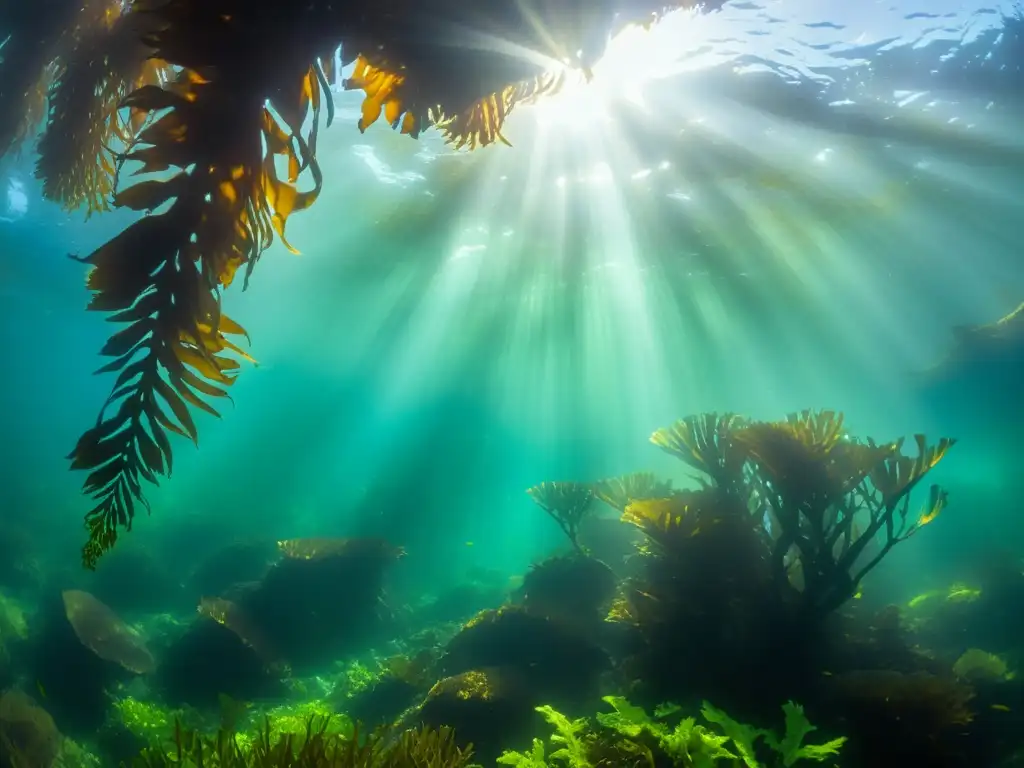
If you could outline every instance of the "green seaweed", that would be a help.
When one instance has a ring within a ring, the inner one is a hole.
[[[170,746],[155,746],[147,748],[132,761],[131,768],[463,768],[469,766],[473,747],[461,748],[456,744],[453,731],[445,727],[434,729],[425,727],[396,734],[392,729],[380,729],[362,736],[357,730],[347,737],[331,728],[331,719],[311,716],[301,734],[275,731],[268,718],[246,738],[222,728],[213,737],[176,727]]]
[[[587,752],[592,738],[585,732],[590,728],[588,718],[583,718],[572,720],[549,705],[542,705],[535,708],[555,730],[549,737],[552,747],[558,746],[547,756],[544,743],[538,739],[534,739],[530,753],[506,751],[496,759],[499,764],[517,766],[521,768],[545,768],[550,765],[557,764],[573,768],[592,768]],[[548,761],[558,761],[553,764]]]
[[[831,756],[835,756],[846,741],[846,737],[839,737],[822,744],[804,744],[804,738],[818,728],[811,725],[804,712],[803,707],[793,702],[789,702],[782,706],[785,714],[785,734],[780,741],[771,733],[765,734],[765,738],[770,747],[782,756],[783,764],[787,768],[802,760],[810,760],[820,762]]]
[[[772,732],[740,723],[705,701],[700,712],[705,721],[716,727],[720,733],[698,724],[694,718],[684,718],[672,728],[662,720],[681,710],[677,705],[664,704],[655,709],[655,719],[651,718],[643,708],[632,705],[624,697],[606,696],[603,700],[612,706],[614,712],[597,714],[599,724],[629,739],[638,739],[647,733],[656,740],[660,749],[678,766],[697,768],[712,768],[721,761],[739,761],[747,768],[767,768],[757,759],[756,744],[760,738],[777,755],[782,766],[788,768],[801,760],[821,761],[836,754],[847,740],[843,736],[821,744],[804,744],[804,739],[816,729],[808,720],[801,706],[792,702],[784,703],[785,731],[781,738]]]
[[[598,713],[597,718],[599,724],[634,740],[646,732],[656,739],[661,750],[670,757],[675,765],[690,766],[697,768],[711,768],[721,759],[736,760],[738,756],[724,746],[731,737],[717,734],[703,726],[697,725],[694,718],[684,718],[673,728],[659,721],[681,711],[677,705],[664,704],[655,709],[656,720],[652,720],[643,708],[632,705],[623,697],[607,696],[602,699],[613,707],[613,713]]]
[[[498,764],[514,766],[516,768],[547,768],[548,764],[546,760],[544,742],[534,737],[533,741],[531,751],[527,753],[515,751],[506,751],[495,760]]]

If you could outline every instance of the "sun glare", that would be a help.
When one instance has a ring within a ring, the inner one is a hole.
[[[561,91],[514,110],[503,133],[514,147],[496,146],[472,155],[446,153],[407,193],[438,201],[458,200],[458,208],[420,203],[435,234],[412,238],[410,266],[433,254],[432,268],[393,274],[395,306],[408,305],[401,344],[389,361],[385,402],[397,411],[457,370],[479,368],[494,412],[553,446],[566,428],[566,391],[587,393],[571,403],[572,417],[624,436],[674,417],[681,397],[691,410],[762,408],[771,414],[844,398],[855,411],[860,391],[885,396],[895,390],[892,366],[916,367],[931,354],[920,338],[936,310],[919,295],[901,294],[906,275],[958,275],[959,285],[986,288],[968,273],[980,262],[951,258],[972,246],[956,225],[966,191],[964,174],[951,167],[942,179],[927,148],[913,145],[915,137],[940,137],[932,146],[978,147],[977,132],[949,122],[949,112],[872,89],[844,90],[859,102],[821,103],[784,78],[739,65],[735,52],[708,41],[732,39],[727,17],[671,12],[650,29],[630,26],[612,40],[588,77],[571,70]],[[845,123],[855,116],[866,126],[908,137],[902,144],[865,140]],[[947,230],[927,214],[956,200]],[[995,206],[1001,182],[994,178],[988,190]]]
[[[646,84],[675,70],[678,63],[681,47],[685,49],[695,37],[686,24],[693,16],[692,12],[677,11],[653,26],[630,25],[609,41],[606,51],[586,76],[577,70],[566,72],[566,84],[557,94],[539,99],[533,108],[536,119],[543,124],[558,124],[560,129],[569,126],[585,131],[610,122],[609,107],[611,100],[625,102],[646,111],[644,88]]]

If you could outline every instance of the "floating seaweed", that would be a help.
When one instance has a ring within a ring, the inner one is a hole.
[[[90,594],[80,590],[65,590],[62,595],[66,616],[79,641],[101,659],[113,662],[136,674],[147,674],[155,669],[155,661],[137,632],[127,625],[109,608]]]

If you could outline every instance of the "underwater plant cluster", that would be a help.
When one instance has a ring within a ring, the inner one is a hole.
[[[856,439],[835,411],[806,411],[775,422],[701,413],[654,433],[650,441],[697,473],[695,486],[681,489],[645,471],[597,482],[543,481],[527,493],[566,535],[567,551],[537,562],[515,586],[485,579],[392,602],[386,585],[405,552],[388,541],[360,538],[254,539],[216,548],[185,574],[142,545],[115,546],[146,503],[145,487],[172,473],[175,435],[198,442],[197,411],[216,416],[248,354],[240,345],[246,330],[222,312],[221,296],[240,274],[246,283],[275,239],[294,251],[285,234],[289,216],[315,204],[331,173],[317,158],[321,127],[332,124],[339,67],[352,67],[341,87],[362,93],[360,131],[382,120],[412,138],[433,127],[456,149],[501,143],[503,121],[516,106],[556,91],[574,72],[547,64],[569,61],[583,77],[609,33],[625,23],[649,23],[671,7],[714,11],[720,1],[548,0],[526,15],[516,0],[257,3],[234,0],[49,0],[0,5],[0,157],[33,146],[45,198],[88,216],[125,208],[141,215],[86,256],[90,306],[118,327],[100,351],[114,380],[109,396],[68,457],[91,498],[82,562],[90,575],[44,569],[17,520],[0,520],[0,768],[229,767],[233,768],[458,766],[756,768],[802,765],[944,768],[1010,768],[1024,764],[1024,689],[1017,673],[1024,656],[1024,566],[1013,558],[988,562],[975,581],[930,590],[899,606],[875,600],[871,577],[894,549],[942,517],[950,498],[927,478],[956,441]],[[993,325],[966,329],[958,339],[963,357],[1021,342],[1020,310]],[[541,56],[517,58],[457,38],[467,26]]]
[[[389,575],[403,566],[405,551],[380,540],[323,538],[239,542],[215,549],[178,584],[162,580],[160,558],[141,549],[118,549],[91,575],[90,590],[59,586],[28,566],[0,573],[0,767],[105,766],[430,766],[501,765],[568,768],[646,766],[775,768],[796,765],[958,768],[1015,766],[1024,756],[1024,687],[1016,673],[1024,656],[1020,607],[1024,592],[1021,561],[990,562],[976,581],[926,591],[901,606],[878,601],[870,575],[894,548],[943,516],[948,495],[926,478],[955,445],[951,439],[879,442],[850,436],[840,413],[808,410],[771,423],[716,413],[691,416],[653,434],[651,442],[699,473],[694,487],[680,489],[646,471],[592,482],[543,482],[527,493],[566,532],[566,550],[535,563],[517,584],[481,579],[434,593],[425,585],[396,605],[388,589]]]

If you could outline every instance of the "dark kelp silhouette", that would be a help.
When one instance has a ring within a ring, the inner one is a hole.
[[[668,7],[717,7],[722,3],[552,0],[527,13],[513,0],[481,4],[448,0],[376,4],[313,2],[268,7],[232,0],[90,0],[84,5],[66,0],[49,0],[45,10],[30,4],[9,4],[0,13],[0,34],[9,35],[0,64],[0,154],[16,149],[46,115],[38,171],[47,196],[67,207],[83,207],[89,212],[122,207],[147,214],[81,261],[91,267],[86,285],[94,294],[88,309],[107,313],[120,326],[100,352],[112,360],[99,371],[118,375],[95,425],[84,433],[70,456],[72,468],[89,472],[84,489],[94,500],[82,562],[90,569],[133,522],[137,503],[146,504],[142,486],[172,472],[171,432],[198,441],[194,409],[215,415],[247,354],[234,343],[245,330],[221,312],[220,295],[242,269],[247,281],[259,257],[277,237],[292,251],[284,233],[288,217],[314,204],[324,183],[316,152],[322,112],[329,125],[334,114],[328,82],[339,45],[342,65],[356,64],[344,87],[365,92],[360,129],[382,118],[411,137],[434,125],[453,146],[473,148],[501,141],[502,122],[516,105],[557,89],[565,76],[548,63],[575,60],[584,68],[598,56],[608,34],[630,21],[649,22]],[[542,56],[508,55],[510,50],[540,52]]]

